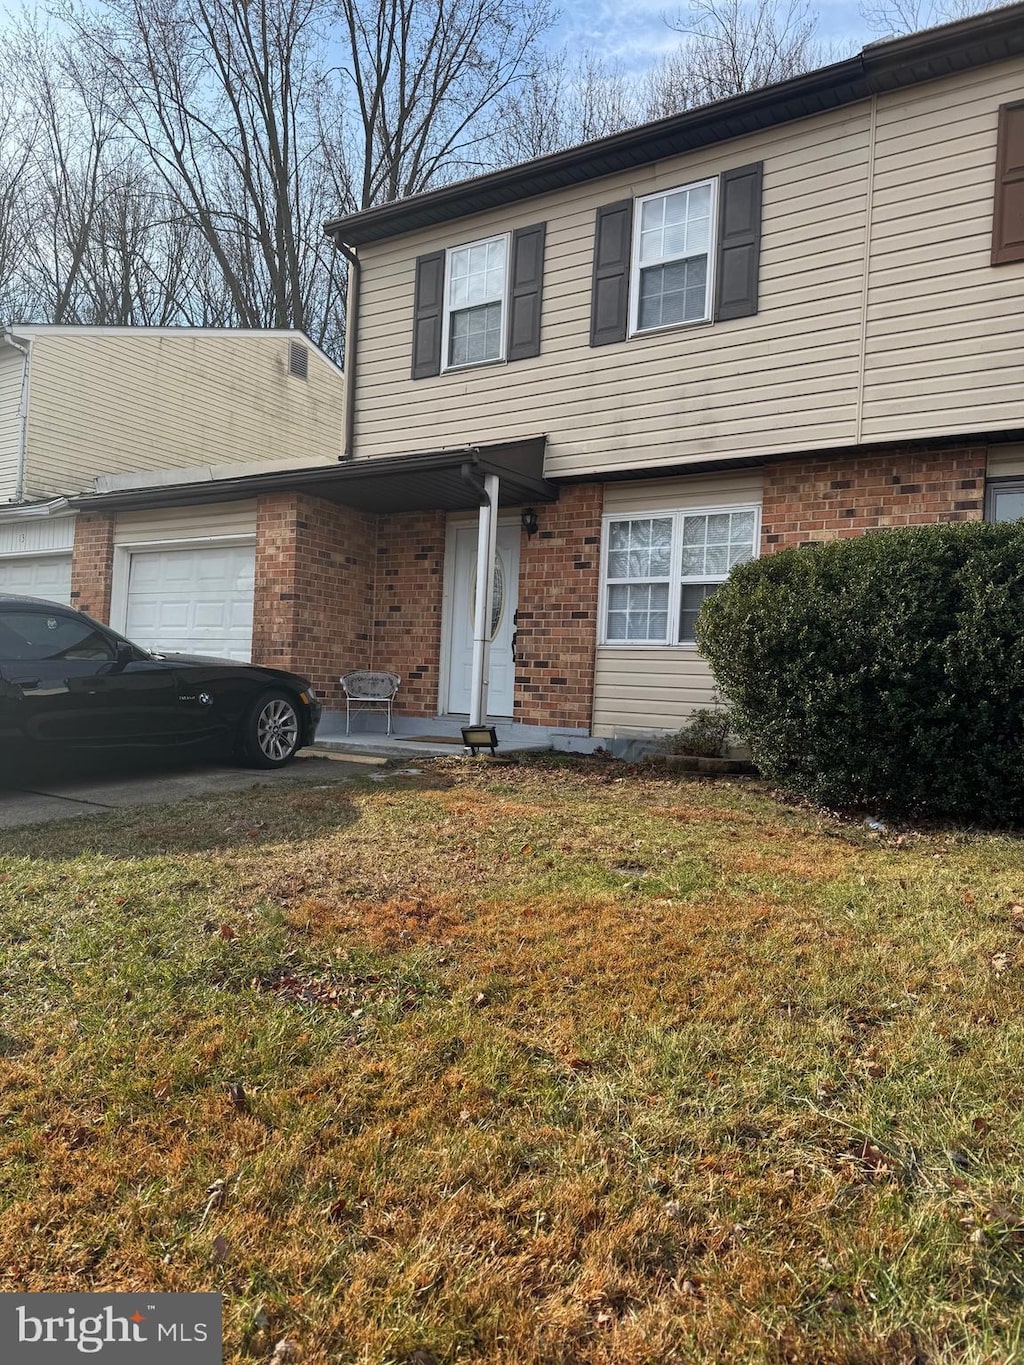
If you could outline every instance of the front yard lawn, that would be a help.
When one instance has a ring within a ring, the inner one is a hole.
[[[286,1338],[308,1363],[664,1365],[669,1362],[1007,1362],[1024,1358],[1024,845],[1009,836],[881,831],[781,805],[755,787],[679,783],[596,761],[495,766],[442,760],[421,775],[269,790],[0,834],[0,1290],[219,1290],[225,1297],[225,1361],[264,1359]]]

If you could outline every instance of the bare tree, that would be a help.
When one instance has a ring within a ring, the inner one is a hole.
[[[652,73],[647,83],[647,117],[657,117],[757,89],[792,77],[823,63],[826,54],[816,39],[818,17],[806,0],[692,0],[689,10],[671,21],[670,26],[685,37],[681,48]]]
[[[643,115],[634,84],[616,64],[608,63],[589,50],[572,59],[567,49],[561,49],[510,90],[497,107],[492,121],[489,153],[493,165],[505,165],[541,156],[559,149],[605,136],[639,122]]]
[[[34,144],[34,126],[20,93],[23,87],[16,77],[17,66],[10,43],[0,44],[0,323],[33,310],[27,288],[25,261],[32,218],[33,190],[32,148]]]
[[[873,32],[887,36],[911,33],[929,27],[957,20],[1000,7],[982,0],[862,0],[861,16]]]

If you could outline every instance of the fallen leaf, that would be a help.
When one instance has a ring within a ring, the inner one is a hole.
[[[1001,974],[1008,970],[1011,964],[1009,955],[1005,952],[998,952],[992,956],[990,961],[992,969],[995,974]]]
[[[247,1112],[249,1107],[248,1098],[243,1086],[237,1083],[231,1083],[228,1087],[229,1099],[233,1108],[240,1111]]]
[[[169,1098],[173,1089],[173,1082],[169,1079],[164,1079],[155,1083],[153,1087],[153,1094],[156,1099],[161,1100]]]
[[[229,1252],[229,1244],[221,1234],[214,1239],[212,1255],[211,1259],[215,1265],[220,1265],[227,1259]]]
[[[280,1362],[293,1362],[300,1360],[300,1352],[298,1346],[287,1338],[283,1338],[276,1343],[271,1359]]]
[[[219,935],[222,940],[228,941],[232,940],[237,936],[235,931],[229,924],[221,924],[219,931]]]

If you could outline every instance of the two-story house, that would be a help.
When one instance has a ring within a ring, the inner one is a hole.
[[[81,591],[72,580],[76,514],[69,499],[86,491],[212,480],[223,475],[338,461],[344,397],[341,370],[303,334],[282,331],[21,325],[0,331],[0,589],[72,602]],[[103,615],[144,643],[248,657],[252,624],[255,506],[235,505],[223,513],[208,509],[146,515],[120,524],[118,542],[97,545],[74,565],[75,575],[87,579],[114,574],[116,597],[99,604]]]
[[[674,728],[713,694],[713,680],[693,641],[698,607],[739,561],[786,546],[885,527],[1019,515],[1024,509],[1024,4],[872,46],[854,57],[785,82],[481,177],[332,221],[327,230],[351,259],[344,459],[335,469],[270,475],[198,490],[206,500],[256,499],[256,659],[311,671],[331,706],[343,668],[367,664],[401,673],[400,718],[489,716],[612,742]],[[135,492],[83,501],[79,530],[102,537],[145,505]],[[160,506],[182,505],[197,489],[161,490]]]

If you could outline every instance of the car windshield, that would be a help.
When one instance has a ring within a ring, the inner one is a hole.
[[[0,658],[33,661],[109,659],[113,657],[114,649],[109,639],[88,618],[42,611],[0,611]]]

